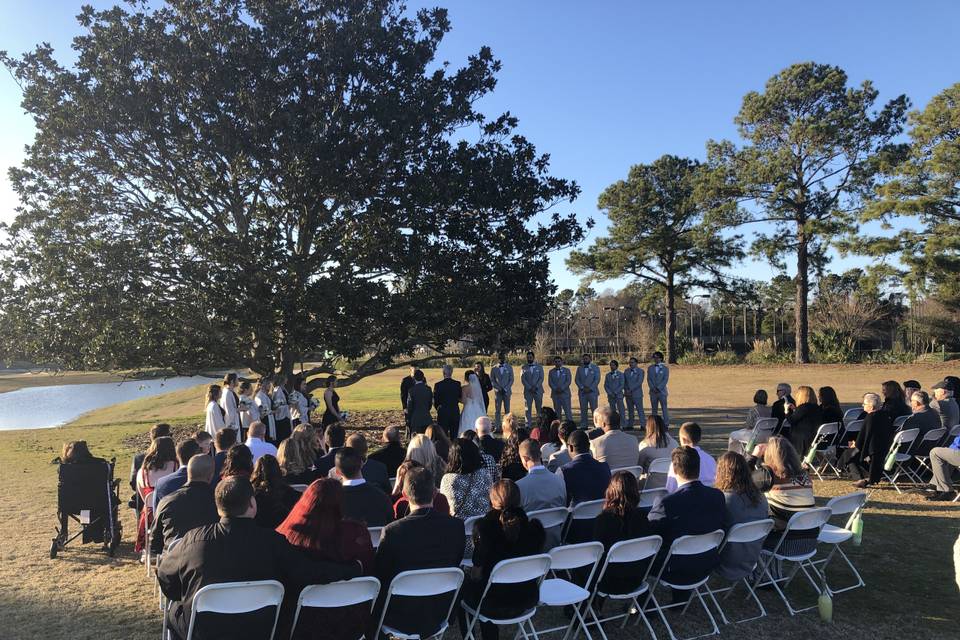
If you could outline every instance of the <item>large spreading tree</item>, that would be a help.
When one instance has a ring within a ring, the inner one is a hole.
[[[666,358],[668,362],[676,362],[676,297],[691,288],[719,286],[728,276],[723,271],[742,257],[741,237],[722,233],[727,222],[718,216],[706,215],[707,208],[698,195],[700,164],[694,160],[666,155],[647,165],[642,164],[631,167],[627,178],[610,185],[599,197],[598,207],[605,212],[610,222],[607,236],[598,238],[587,250],[571,252],[567,265],[576,273],[583,274],[587,280],[607,280],[627,277],[656,286],[661,291],[665,312]]]
[[[10,173],[21,204],[3,250],[0,341],[6,354],[70,367],[103,369],[165,366],[187,372],[217,365],[244,365],[259,373],[292,371],[297,361],[317,362],[310,374],[332,372],[349,360],[348,381],[431,356],[483,353],[530,343],[554,288],[548,274],[548,253],[581,240],[582,230],[574,215],[555,208],[578,195],[577,185],[549,175],[548,158],[515,131],[517,121],[509,113],[488,120],[475,103],[494,88],[500,63],[483,47],[459,69],[435,59],[438,44],[451,27],[444,9],[423,10],[412,16],[395,0],[172,0],[155,9],[140,1],[102,11],[84,8],[78,18],[85,32],[73,41],[77,63],[63,67],[47,44],[18,58],[3,54],[2,61],[23,88],[23,109],[32,116],[37,130],[23,165]]]
[[[808,306],[811,273],[821,270],[827,260],[827,248],[853,229],[856,219],[876,184],[882,157],[897,153],[896,135],[901,134],[909,101],[902,95],[889,101],[877,111],[872,110],[879,94],[868,80],[858,87],[848,86],[847,74],[838,67],[809,62],[792,65],[769,79],[763,92],[747,93],[735,121],[746,144],[739,148],[729,141],[707,143],[713,195],[728,207],[738,207],[742,221],[769,223],[771,232],[759,234],[752,246],[753,252],[785,271],[787,258],[794,257],[796,273],[795,330],[795,362],[809,363]]]

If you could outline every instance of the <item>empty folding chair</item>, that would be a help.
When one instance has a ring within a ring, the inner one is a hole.
[[[821,576],[812,561],[817,552],[817,537],[832,513],[829,508],[823,507],[795,513],[788,522],[786,527],[777,540],[773,550],[764,549],[761,553],[760,565],[760,576],[754,583],[753,588],[772,586],[784,602],[791,615],[815,608],[816,604],[800,609],[794,607],[785,592],[791,581],[801,570],[818,595],[823,593],[817,579]],[[809,531],[811,549],[800,551],[791,550],[792,543],[791,534],[798,531]],[[774,577],[770,566],[785,562],[793,563],[793,567],[788,576]]]
[[[210,584],[197,591],[192,604],[188,632],[186,640],[193,640],[194,631],[198,614],[207,613],[234,615],[246,614],[269,607],[275,607],[274,620],[270,633],[264,638],[273,640],[285,588],[280,582],[273,580],[258,581]],[[253,635],[244,635],[251,640],[262,640]]]
[[[731,527],[719,551],[721,565],[714,572],[730,586],[711,589],[708,582],[703,588],[710,592],[712,597],[720,593],[726,593],[724,599],[729,598],[739,585],[743,585],[758,607],[760,614],[757,616],[735,620],[734,623],[744,622],[761,618],[767,615],[766,611],[750,583],[753,568],[755,568],[762,549],[762,544],[774,525],[773,519],[765,519],[741,523]],[[732,574],[725,574],[724,561],[725,555],[738,553],[737,564],[745,569],[752,562],[751,569]],[[719,601],[713,600],[724,624],[731,624],[725,612],[719,605]]]
[[[591,597],[589,590],[604,550],[601,542],[588,542],[557,547],[550,551],[551,562],[550,569],[550,576],[540,584],[539,606],[560,607],[573,606],[574,617],[568,625],[535,631],[537,636],[562,630],[566,630],[562,640],[567,640],[572,630],[576,638],[575,628],[578,622],[588,640],[592,639],[578,605]],[[583,583],[587,588],[574,581],[571,572],[575,570],[582,574],[586,572],[587,576]],[[565,572],[566,578],[557,577],[560,571]]]
[[[603,508],[604,500],[599,500],[585,501],[572,506],[570,510],[570,516],[562,538],[563,542],[575,542],[578,540],[571,540],[571,535],[575,536],[580,532],[573,530],[579,526],[583,530],[585,521],[593,521],[601,512]]]
[[[604,640],[608,639],[602,626],[604,622],[623,618],[622,628],[629,620],[629,616],[635,612],[644,623],[653,640],[657,638],[638,599],[649,592],[648,577],[655,558],[662,544],[662,539],[659,535],[621,541],[611,546],[603,563],[586,608],[587,626],[595,626]],[[628,607],[625,612],[600,619],[593,606],[597,597],[612,601],[627,601]],[[644,563],[641,570],[637,563]]]
[[[844,426],[848,425],[854,421],[858,419],[858,417],[863,411],[861,407],[857,407],[846,410],[842,419]]]
[[[712,633],[703,635],[719,635],[719,629],[716,620],[703,597],[703,588],[709,580],[713,566],[712,557],[710,562],[705,562],[701,572],[695,572],[682,578],[670,575],[671,561],[676,558],[706,554],[719,549],[724,537],[723,529],[706,534],[681,536],[673,542],[653,583],[644,606],[651,604],[660,617],[672,640],[678,640],[665,614],[665,609],[682,606],[684,613],[696,595],[712,626]],[[668,605],[661,605],[655,595],[656,588],[661,585],[677,591],[690,591],[690,598],[685,602],[680,602]],[[705,592],[718,610],[719,605],[708,588]]]
[[[755,423],[753,428],[750,432],[749,438],[745,440],[739,439],[745,454],[751,454],[754,446],[767,442],[776,428],[778,422],[777,418],[760,418]]]
[[[933,429],[925,433],[916,443],[911,452],[915,465],[906,467],[913,480],[919,484],[923,484],[927,481],[926,477],[928,473],[932,478],[932,468],[929,462],[930,451],[934,448],[940,446],[940,443],[947,434],[948,430],[942,427],[937,429]]]
[[[531,621],[537,610],[538,598],[530,608],[521,608],[504,617],[498,617],[503,614],[494,614],[484,609],[484,602],[491,590],[497,585],[517,584],[536,581],[538,593],[541,584],[550,568],[551,557],[547,553],[504,560],[495,565],[481,595],[475,603],[468,602],[465,597],[460,603],[467,615],[467,629],[463,640],[475,640],[474,630],[478,622],[502,626],[516,624],[519,628],[519,633],[526,637],[525,627],[530,629],[536,639],[536,631]]]
[[[669,494],[666,488],[656,488],[654,489],[647,489],[640,492],[640,499],[637,508],[650,510],[661,500]]]
[[[859,516],[864,507],[867,497],[866,492],[856,492],[836,497],[829,500],[826,507],[831,509],[832,516],[849,516],[845,525],[841,527],[833,525],[828,522],[822,528],[818,539],[818,543],[830,545],[830,550],[824,559],[815,561],[823,578],[823,584],[832,595],[865,586],[863,579],[856,568],[840,546],[851,539],[854,534],[850,527],[855,517]],[[835,554],[839,555],[846,563],[856,580],[853,585],[840,588],[831,587],[827,578],[826,571],[828,565]]]
[[[546,549],[548,550],[559,544],[562,537],[564,526],[569,516],[569,510],[564,507],[558,507],[554,508],[532,511],[527,514],[530,520],[538,520],[544,528],[546,535]]]
[[[389,636],[403,640],[427,640],[432,639],[441,640],[449,625],[448,621],[450,617],[463,581],[464,574],[459,568],[439,568],[405,571],[394,577],[387,589],[382,612],[375,631],[370,638],[374,640],[380,637],[381,632]],[[438,627],[425,635],[407,630],[401,630],[387,624],[393,597],[401,597],[405,599],[402,603],[404,607],[411,607],[410,598],[433,598],[450,593],[450,604],[446,614],[436,621]]]
[[[372,613],[380,588],[380,583],[378,579],[373,577],[359,577],[351,580],[319,585],[311,585],[304,588],[300,593],[291,630],[291,638],[293,637],[303,608],[328,609],[352,606],[369,602]]]
[[[368,531],[371,539],[371,543],[374,549],[378,548],[381,540],[382,534],[384,527],[368,527]]]
[[[667,477],[672,466],[672,460],[668,457],[663,458],[658,458],[654,460],[649,464],[642,489],[659,488],[665,486]]]
[[[826,423],[819,426],[812,442],[811,447],[805,458],[809,466],[814,472],[820,480],[823,480],[822,473],[824,473],[829,469],[833,471],[837,477],[842,477],[842,475],[833,464],[826,453],[827,448],[834,444],[834,442],[840,430],[840,423],[836,422],[832,423]]]
[[[960,425],[955,425],[951,427],[939,445],[943,447],[947,447],[958,437],[960,437]]]
[[[893,486],[898,493],[902,492],[896,481],[903,475],[912,480],[906,464],[912,460],[911,450],[919,435],[919,428],[914,428],[900,431],[895,434],[887,456],[888,461],[892,459],[892,468],[888,471],[885,466],[890,466],[890,462],[885,462],[884,476]]]

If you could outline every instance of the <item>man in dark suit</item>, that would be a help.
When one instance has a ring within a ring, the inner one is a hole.
[[[409,393],[415,383],[415,375],[418,369],[412,365],[409,368],[409,373],[401,380],[400,391],[401,406],[404,413],[405,424],[409,433],[410,423],[407,405],[409,397]]]
[[[350,579],[360,574],[362,569],[359,561],[344,564],[314,560],[294,549],[283,536],[271,529],[258,526],[254,521],[257,509],[253,488],[247,478],[233,476],[220,481],[215,494],[220,522],[195,528],[188,532],[174,548],[163,555],[157,573],[161,591],[174,603],[168,613],[168,625],[173,637],[178,639],[186,638],[194,596],[204,586],[217,583],[268,580],[302,584],[315,584]],[[273,626],[275,609],[265,608],[249,614],[233,616],[198,614],[194,636],[206,640],[236,638],[268,637]]]
[[[237,430],[226,428],[217,432],[214,441],[216,452],[214,456],[215,469],[212,484],[214,487],[219,480],[226,457],[227,453],[232,446],[237,443]]]
[[[367,455],[368,447],[366,439],[363,434],[355,433],[350,435],[346,442],[346,446],[356,451],[360,457],[363,465],[361,469],[363,480],[381,490],[385,495],[389,496],[392,489],[390,486],[388,472],[386,467],[383,463],[376,460],[370,460]]]
[[[157,507],[151,539],[151,553],[161,555],[167,542],[183,537],[190,530],[200,526],[216,523],[219,519],[215,503],[213,489],[211,484],[216,466],[213,457],[208,455],[193,455],[186,464],[187,480],[185,485],[162,500]]]
[[[863,396],[863,408],[866,415],[864,423],[855,440],[848,443],[848,448],[840,457],[840,466],[846,466],[848,471],[858,479],[853,485],[858,488],[865,488],[880,481],[883,477],[883,468],[886,456],[892,443],[895,431],[892,415],[882,408],[882,403],[878,394],[868,393]]]
[[[410,423],[410,435],[415,433],[422,434],[433,421],[431,410],[433,403],[433,395],[426,383],[425,376],[421,370],[417,370],[415,374],[415,382],[408,395],[407,407]]]
[[[700,454],[694,447],[677,447],[671,455],[673,467],[678,483],[677,491],[660,500],[649,513],[648,520],[653,527],[652,533],[662,536],[663,542],[655,569],[659,568],[673,542],[681,536],[706,534],[722,528],[726,508],[724,494],[719,490],[706,486],[700,482]],[[689,584],[699,581],[716,566],[718,558],[715,550],[707,553],[673,558],[664,573],[664,579],[677,584]]]
[[[399,573],[409,570],[450,567],[458,567],[465,553],[465,533],[463,521],[432,509],[435,488],[433,474],[426,468],[414,468],[407,473],[404,480],[403,493],[410,505],[410,512],[406,517],[385,526],[375,558],[375,575],[382,585],[374,618],[379,619],[390,583]],[[400,597],[392,599],[384,624],[407,634],[419,634],[422,639],[436,634],[450,607],[450,596],[442,596],[425,603],[423,598],[417,598],[415,607],[404,602],[408,598]]]
[[[484,416],[478,419],[475,425],[475,429],[478,437],[478,441],[481,451],[492,457],[498,464],[501,458],[505,445],[504,441],[498,437],[494,437],[491,433],[492,429],[491,421],[488,417]]]
[[[795,403],[791,395],[791,386],[786,383],[778,383],[776,390],[778,400],[773,403],[771,407],[771,413],[772,417],[777,418],[778,421],[775,433],[779,434],[782,426],[787,416],[791,413]],[[800,452],[802,456],[806,452]]]
[[[369,461],[376,461],[385,465],[388,474],[388,478],[396,476],[398,467],[402,464],[406,456],[406,451],[401,442],[400,431],[398,427],[392,426],[384,429],[382,440],[383,446],[373,453],[369,455]]]
[[[557,473],[564,481],[567,502],[572,505],[582,502],[603,499],[611,477],[610,466],[605,462],[599,462],[592,456],[589,439],[585,431],[577,429],[567,438],[567,445],[572,460],[558,469]],[[586,542],[592,539],[593,522],[588,520],[578,520],[572,522],[567,535],[567,542],[572,543]]]
[[[336,473],[342,484],[342,505],[344,517],[363,523],[369,527],[383,527],[394,519],[392,505],[386,494],[378,488],[365,480],[362,474],[362,459],[359,452],[348,446],[340,449],[336,454]]]
[[[461,385],[452,378],[453,367],[445,364],[442,369],[443,379],[435,384],[433,392],[434,406],[437,411],[437,422],[446,432],[451,441],[458,437],[460,415]]]
[[[335,468],[335,458],[337,451],[345,446],[345,429],[339,424],[331,424],[326,429],[324,435],[324,439],[327,449],[327,453],[317,459],[315,463],[317,477],[327,477],[331,469]]]

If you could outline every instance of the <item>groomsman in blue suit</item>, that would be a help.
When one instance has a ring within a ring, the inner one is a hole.
[[[555,367],[549,372],[548,381],[551,392],[551,397],[554,409],[558,416],[562,413],[566,420],[572,421],[572,409],[570,385],[572,381],[570,370],[564,366],[564,362],[562,357],[556,356],[554,360]]]
[[[604,381],[604,389],[607,395],[608,403],[611,408],[622,418],[624,415],[624,397],[625,385],[624,374],[619,369],[619,364],[617,360],[611,360],[609,365],[611,370],[606,374]]]
[[[528,351],[526,355],[527,359],[527,364],[523,365],[521,375],[521,382],[523,389],[525,404],[525,413],[527,429],[532,428],[532,409],[535,404],[537,417],[540,417],[542,407],[544,374],[543,367],[535,362],[535,355],[532,351]]]
[[[580,428],[588,429],[588,408],[591,413],[597,409],[601,374],[598,366],[592,362],[590,354],[582,354],[582,365],[577,368],[575,381],[578,389],[580,408]]]
[[[653,364],[649,366],[647,373],[647,378],[652,415],[658,415],[658,405],[665,426],[669,426],[669,418],[667,404],[667,395],[668,397],[667,385],[669,377],[669,369],[663,362],[663,355],[660,351],[653,354]]]
[[[624,396],[628,417],[627,425],[625,430],[632,430],[634,426],[634,415],[636,411],[641,430],[645,427],[644,399],[643,384],[645,377],[644,370],[639,366],[637,357],[630,357],[628,368],[624,371]]]
[[[495,415],[494,422],[498,430],[501,424],[501,407],[504,414],[510,413],[510,402],[514,380],[514,375],[512,367],[506,361],[505,354],[501,352],[498,357],[499,363],[492,368],[490,374],[491,382],[495,395]]]

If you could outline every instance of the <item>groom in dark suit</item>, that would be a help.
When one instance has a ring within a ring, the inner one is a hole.
[[[426,382],[423,370],[417,370],[414,375],[415,383],[409,392],[407,403],[407,413],[409,417],[409,435],[424,433],[426,428],[432,421],[431,411],[433,403],[433,394]]]
[[[448,364],[442,367],[443,379],[434,385],[433,394],[434,406],[437,411],[437,422],[444,429],[451,440],[455,440],[458,436],[460,415],[461,385],[452,379],[453,367]]]
[[[410,417],[407,409],[407,405],[409,398],[409,393],[415,383],[415,374],[417,370],[415,366],[411,365],[409,368],[409,373],[401,380],[400,391],[401,406],[404,414],[404,421],[407,428],[408,436],[410,431]]]

